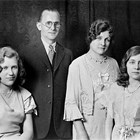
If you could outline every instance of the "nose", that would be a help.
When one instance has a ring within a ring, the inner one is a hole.
[[[101,43],[104,47],[105,43],[105,39],[101,39]]]
[[[13,70],[10,68],[9,67],[8,73],[9,75],[13,75]]]
[[[55,24],[53,23],[51,27],[51,30],[55,30],[56,28]]]
[[[135,69],[139,70],[140,68],[140,63],[136,63],[135,65]]]

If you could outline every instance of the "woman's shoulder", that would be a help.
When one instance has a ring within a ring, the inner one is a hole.
[[[114,88],[114,91],[120,90],[124,89],[124,87],[118,85],[117,82],[115,82],[111,84],[110,88],[113,90]],[[116,90],[116,89],[117,89],[118,90]]]
[[[73,65],[74,67],[79,65],[84,62],[85,57],[85,53],[84,55],[80,56],[73,60],[70,66],[72,67]]]
[[[111,100],[109,101],[113,101],[111,102],[118,101],[121,97],[122,99],[122,95],[124,92],[124,88],[123,87],[118,85],[117,82],[113,82],[115,83],[111,84],[110,88],[108,89],[109,97],[107,97]]]
[[[108,56],[107,55],[107,59],[111,62],[115,64],[118,64],[117,60],[112,57]]]
[[[110,94],[114,95],[112,96],[117,96],[123,94],[124,92],[124,87],[123,86],[119,86],[116,81],[115,83],[114,81],[113,85],[112,83],[109,89]]]
[[[31,94],[28,90],[23,87],[20,86],[19,89],[21,96],[22,94],[23,99],[25,99],[25,100],[31,96]]]

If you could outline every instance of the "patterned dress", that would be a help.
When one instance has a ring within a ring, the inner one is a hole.
[[[69,121],[73,121],[77,119],[81,119],[83,122],[89,137],[90,137],[90,140],[104,140],[105,138],[105,129],[106,109],[106,102],[104,92],[116,79],[118,74],[118,66],[117,61],[110,57],[107,57],[107,61],[105,69],[100,70],[94,65],[92,65],[96,63],[93,63],[89,53],[87,53],[73,61],[69,68],[69,71],[67,85],[67,89],[66,96],[64,114],[64,120]],[[76,132],[74,126],[73,128],[73,139],[75,140],[76,138]]]
[[[114,118],[115,122],[115,125],[113,129],[112,136],[112,140],[140,140],[140,88],[137,90],[132,94],[129,93],[127,89],[121,86],[118,86],[117,83],[114,83],[109,90],[110,94],[109,100],[110,100],[109,104],[108,105],[108,112],[111,117]]]
[[[0,94],[0,139],[3,140],[15,140],[14,137],[20,135],[20,127],[24,119],[25,115],[25,114],[35,112],[36,115],[36,109],[35,111],[36,106],[32,96],[31,97],[31,93],[25,89],[21,87],[19,91],[12,91],[11,95],[5,96],[1,93]]]

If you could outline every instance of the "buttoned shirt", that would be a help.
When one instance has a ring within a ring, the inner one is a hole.
[[[42,41],[44,46],[47,53],[48,55],[49,51],[50,48],[49,47],[50,45],[53,46],[53,49],[55,53],[56,51],[55,49],[56,43],[55,41],[53,44],[48,44],[45,40],[44,41],[42,37],[41,39]]]

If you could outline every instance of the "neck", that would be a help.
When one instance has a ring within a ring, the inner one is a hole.
[[[138,80],[130,79],[129,82],[129,86],[135,86],[133,87],[140,85],[140,80]]]
[[[128,91],[132,93],[133,93],[139,89],[140,85],[140,81],[138,80],[131,79],[129,80]]]
[[[0,93],[8,93],[12,88],[4,85],[0,84]]]
[[[102,54],[103,55],[98,54],[91,50],[89,52],[90,59],[91,59],[95,62],[99,64],[102,64],[108,61],[105,60],[107,60],[107,56]]]
[[[51,45],[52,44],[55,42],[55,39],[53,40],[48,39],[44,37],[41,37],[41,39],[42,39],[47,43]]]
[[[99,60],[103,60],[106,56],[104,54],[100,54],[96,53],[92,50],[90,48],[89,52],[92,58]]]

